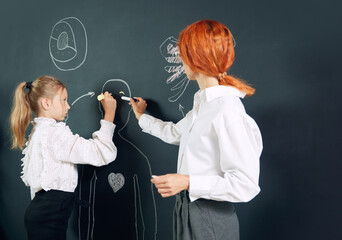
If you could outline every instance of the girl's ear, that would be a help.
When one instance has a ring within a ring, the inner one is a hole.
[[[47,98],[41,98],[40,103],[41,107],[43,111],[48,111],[51,105],[50,100]]]

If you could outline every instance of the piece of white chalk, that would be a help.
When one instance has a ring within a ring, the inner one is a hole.
[[[126,101],[130,101],[130,98],[125,96],[121,96],[121,99]]]
[[[154,175],[152,175],[152,178],[158,178],[158,176]]]

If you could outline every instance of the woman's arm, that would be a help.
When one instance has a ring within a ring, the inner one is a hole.
[[[214,123],[216,134],[218,139],[220,155],[220,166],[224,176],[204,176],[190,175],[190,189],[189,191],[190,199],[202,198],[220,201],[241,202],[248,202],[258,194],[260,190],[258,185],[259,173],[259,159],[262,149],[262,142],[260,132],[254,120],[248,117],[238,117],[232,121],[228,122],[229,116],[224,116]]]
[[[181,120],[176,124],[172,122],[166,122],[144,113],[147,106],[146,101],[139,97],[135,97],[136,102],[131,98],[130,104],[132,107],[136,117],[139,121],[139,125],[143,130],[143,131],[152,135],[159,138],[165,142],[171,144],[179,145],[180,140],[183,132],[187,125],[189,114],[190,116],[191,112],[188,113],[186,117]]]

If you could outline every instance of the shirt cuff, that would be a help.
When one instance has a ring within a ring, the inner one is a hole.
[[[149,115],[144,113],[145,114],[142,114],[138,122],[139,126],[141,127],[144,132],[149,133],[150,125],[152,124],[150,124],[153,119],[153,117]]]
[[[210,195],[211,183],[210,179],[208,179],[203,176],[193,175],[189,175],[189,197],[191,201],[192,202],[200,198],[210,199]]]
[[[100,122],[101,127],[100,128],[97,132],[99,134],[109,140],[112,140],[114,132],[116,125],[113,123],[102,119]]]

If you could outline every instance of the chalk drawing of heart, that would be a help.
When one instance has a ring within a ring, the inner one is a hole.
[[[108,176],[108,180],[109,184],[112,188],[114,192],[115,193],[121,189],[124,185],[125,184],[125,180],[124,176],[120,173],[114,174],[116,173],[110,173]]]

